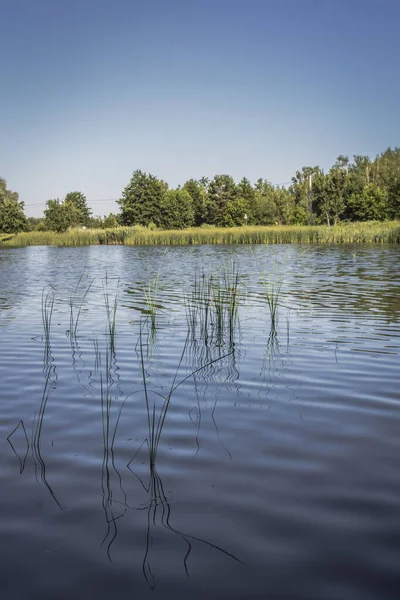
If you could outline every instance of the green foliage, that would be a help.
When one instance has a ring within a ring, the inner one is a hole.
[[[377,185],[372,183],[365,185],[361,192],[352,194],[349,200],[349,206],[353,214],[358,221],[381,220],[385,218],[389,218],[390,212],[388,197],[388,193],[380,189]]]
[[[130,182],[125,188],[122,194],[122,198],[118,202],[121,208],[120,218],[123,225],[131,225],[138,224],[146,226],[153,221],[156,225],[160,225],[160,205],[164,194],[168,188],[167,184],[150,174],[145,173],[140,170],[136,170],[133,174]]]
[[[81,215],[81,219],[80,219],[79,223],[83,225],[88,225],[90,220],[91,215],[91,211],[87,205],[87,200],[83,193],[78,191],[74,191],[67,194],[64,201],[66,203],[70,203],[74,204],[79,211]]]
[[[284,224],[289,224],[293,221],[294,211],[294,197],[284,188],[274,186],[266,180],[259,179],[256,184],[255,189],[256,189],[255,196],[253,203],[253,223],[261,225]]]
[[[243,177],[239,183],[237,187],[237,195],[246,201],[249,207],[251,207],[253,202],[255,198],[255,190],[247,178]]]
[[[292,221],[297,224],[305,225],[310,222],[310,196],[309,196],[311,181],[322,172],[320,171],[319,166],[311,167],[307,166],[302,168],[301,171],[297,171],[295,176],[292,179],[292,184],[289,189],[290,192],[293,197],[294,204]]]
[[[244,176],[237,185],[229,174],[215,175],[212,180],[202,176],[201,180],[189,179],[183,186],[168,193],[168,184],[152,175],[136,169],[119,202],[120,210],[118,216],[110,214],[107,218],[92,218],[84,195],[80,192],[70,192],[62,204],[58,201],[50,201],[45,212],[46,219],[41,223],[30,220],[28,228],[41,229],[50,228],[57,231],[65,231],[68,227],[79,225],[108,230],[123,226],[140,226],[149,229],[182,229],[193,225],[197,227],[218,227],[249,226],[325,224],[332,227],[342,221],[386,220],[400,218],[400,148],[389,148],[373,160],[367,156],[355,155],[352,160],[341,154],[326,173],[318,166],[306,166],[296,172],[288,188],[274,185],[261,177],[254,185]],[[0,180],[0,231],[9,232],[22,230],[27,226],[22,203],[18,203],[18,196],[7,191],[4,180]]]
[[[236,186],[232,177],[228,175],[216,175],[209,185],[208,192],[206,213],[207,215],[207,223],[222,227],[224,224],[224,214],[227,203],[236,199],[238,195]]]
[[[207,196],[207,182],[203,179],[201,183],[193,179],[189,180],[184,184],[183,189],[189,193],[191,197],[192,201],[194,216],[194,226],[201,226],[205,221],[206,216]]]
[[[249,220],[250,209],[249,202],[242,198],[238,198],[233,200],[226,203],[225,209],[222,217],[222,221],[221,225],[227,227],[232,227],[241,226],[246,224],[246,220],[245,216],[246,214]]]
[[[45,219],[42,217],[28,217],[27,220],[27,230],[30,231],[44,231],[45,229]]]
[[[47,208],[44,212],[45,216],[45,225],[48,230],[55,231],[59,233],[67,231],[68,227],[73,227],[81,223],[81,212],[72,201],[65,201],[62,203],[57,199],[47,200]]]
[[[188,191],[184,190],[169,190],[165,192],[160,204],[160,225],[165,229],[182,229],[190,227],[194,224],[194,214],[193,201]]]
[[[119,226],[119,222],[117,218],[113,213],[109,213],[109,215],[103,219],[103,228],[107,229],[108,228],[115,228]]]
[[[24,213],[24,203],[19,201],[18,194],[7,189],[6,179],[0,178],[0,232],[7,233],[15,233],[29,229],[26,217]]]

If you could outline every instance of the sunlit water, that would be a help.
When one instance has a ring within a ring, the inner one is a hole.
[[[400,302],[399,247],[238,247],[136,248],[114,247],[63,248],[41,247],[0,251],[0,594],[3,599],[203,598],[342,599],[390,599],[400,597]],[[233,263],[240,272],[240,306],[234,329],[206,339],[198,331],[188,336],[186,301],[197,277],[230,269]],[[277,329],[271,332],[270,316],[261,279],[279,282],[283,275]],[[149,425],[158,422],[165,396],[181,381],[172,394],[161,430],[155,464],[150,468]],[[44,336],[41,307],[47,302],[48,317],[54,300],[49,337]],[[114,300],[118,299],[114,345],[110,344]],[[145,289],[155,304],[155,322],[148,316]]]

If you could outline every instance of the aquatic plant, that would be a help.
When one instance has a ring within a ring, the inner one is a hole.
[[[118,279],[117,290],[112,301],[110,301],[110,295],[108,287],[108,277],[106,272],[106,276],[102,283],[103,285],[103,294],[106,311],[108,333],[111,352],[115,353],[116,322],[116,314],[118,305],[119,297],[119,293],[118,289],[119,283]]]
[[[49,349],[50,345],[50,338],[51,324],[54,307],[55,297],[54,293],[55,289],[53,285],[48,285],[43,288],[42,292],[41,301],[41,308],[42,320],[44,331],[45,348]]]
[[[260,273],[260,280],[263,287],[263,296],[266,300],[270,315],[271,323],[271,331],[275,332],[278,318],[278,310],[280,302],[281,292],[284,279],[283,268],[279,274],[277,270],[277,262],[275,258],[273,266],[272,272],[268,272],[267,277],[264,273]]]
[[[90,290],[95,280],[95,278],[92,279],[85,289],[84,292],[77,302],[78,292],[84,275],[83,272],[80,276],[73,294],[69,301],[70,309],[70,323],[69,334],[71,339],[76,338],[79,319],[86,297]]]
[[[156,322],[157,312],[158,308],[157,299],[159,280],[159,272],[152,279],[149,274],[147,284],[143,286],[143,291],[146,307],[147,314],[149,315],[151,324],[151,329],[153,340],[156,332]]]
[[[229,336],[229,342],[233,341],[235,329],[237,323],[240,298],[240,272],[233,261],[230,265],[224,265],[222,272],[218,274],[211,273],[208,277],[204,274],[195,277],[193,289],[185,295],[186,318],[192,339],[199,337],[206,340],[210,338],[215,339],[218,345],[222,345],[225,340],[225,336]]]

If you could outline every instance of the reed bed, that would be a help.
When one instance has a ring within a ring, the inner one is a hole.
[[[238,314],[240,299],[240,271],[233,261],[230,265],[225,265],[221,273],[196,276],[193,289],[186,295],[185,300],[187,323],[192,339],[215,340],[218,345],[222,345],[229,336],[229,343],[233,342],[235,330],[238,323]]]
[[[249,226],[230,228],[206,227],[177,230],[154,230],[139,226],[104,229],[73,229],[65,233],[47,232],[30,232],[0,237],[0,247],[21,247],[33,245],[75,246],[98,245],[190,245],[213,244],[331,244],[364,243],[371,244],[400,243],[400,221],[375,222],[344,223],[329,227],[324,225],[316,226]]]

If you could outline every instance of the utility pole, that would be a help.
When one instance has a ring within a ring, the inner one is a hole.
[[[312,203],[312,174],[310,174],[309,177],[309,222],[311,226],[313,223]]]

